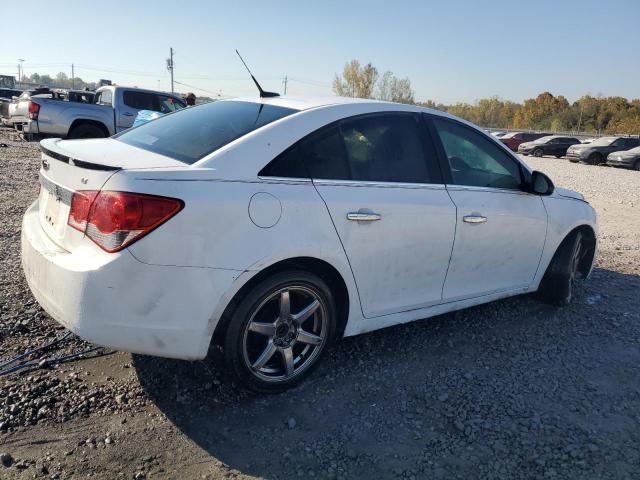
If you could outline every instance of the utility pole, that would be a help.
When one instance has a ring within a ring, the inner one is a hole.
[[[287,87],[288,79],[286,73],[283,81],[284,87],[284,95],[288,94],[287,93]]]
[[[174,52],[172,48],[170,46],[170,56],[167,60],[167,68],[170,72],[171,80],[171,92],[173,95],[174,91],[174,67],[173,56]]]
[[[581,101],[580,104],[580,108],[581,106],[579,120],[576,134],[577,132],[579,135],[580,130],[583,113],[583,106]]]
[[[74,65],[72,62],[71,67],[71,75],[72,85],[72,89],[75,89],[75,76],[74,69]]]
[[[18,59],[18,81],[21,82],[24,75],[23,72],[23,70],[22,63],[26,60],[22,59]]]

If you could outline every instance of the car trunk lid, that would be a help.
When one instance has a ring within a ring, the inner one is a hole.
[[[84,233],[67,225],[73,193],[80,190],[98,191],[102,189],[111,176],[122,170],[131,169],[144,169],[174,167],[185,167],[184,163],[128,145],[113,139],[75,140],[45,139],[41,143],[41,155],[39,207],[40,223],[44,231],[54,242],[70,253],[84,243]]]

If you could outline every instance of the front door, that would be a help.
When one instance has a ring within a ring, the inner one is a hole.
[[[542,253],[546,236],[547,216],[541,197],[523,191],[524,174],[522,165],[494,141],[472,128],[454,120],[433,117],[433,122],[451,173],[451,178],[447,188],[457,208],[457,223],[455,241],[448,273],[443,291],[443,301],[452,301],[520,288],[527,288],[534,279]]]

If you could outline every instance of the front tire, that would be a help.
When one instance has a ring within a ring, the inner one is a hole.
[[[571,302],[576,281],[578,280],[580,275],[579,268],[584,252],[583,245],[583,236],[581,232],[574,232],[567,237],[560,245],[546,271],[537,293],[538,298],[546,303],[557,305],[567,305]]]
[[[241,384],[251,390],[262,393],[276,393],[286,390],[301,381],[315,368],[334,335],[336,327],[336,306],[331,290],[321,278],[310,272],[291,270],[267,278],[255,286],[240,302],[233,314],[227,332],[224,347],[225,358],[232,373]]]
[[[640,171],[640,160],[639,160],[637,161],[636,161],[633,167],[634,170],[639,171]]]
[[[588,157],[587,162],[592,165],[599,165],[603,163],[603,157],[600,153],[594,152]]]
[[[542,149],[538,148],[536,148],[533,152],[533,156],[539,158],[543,156],[543,152]]]

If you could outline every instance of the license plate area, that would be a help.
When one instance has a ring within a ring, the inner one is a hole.
[[[72,192],[65,188],[55,184],[45,177],[41,175],[40,179],[42,188],[40,192],[39,201],[40,222],[43,229],[51,239],[59,243],[63,240],[65,234],[70,206]]]

